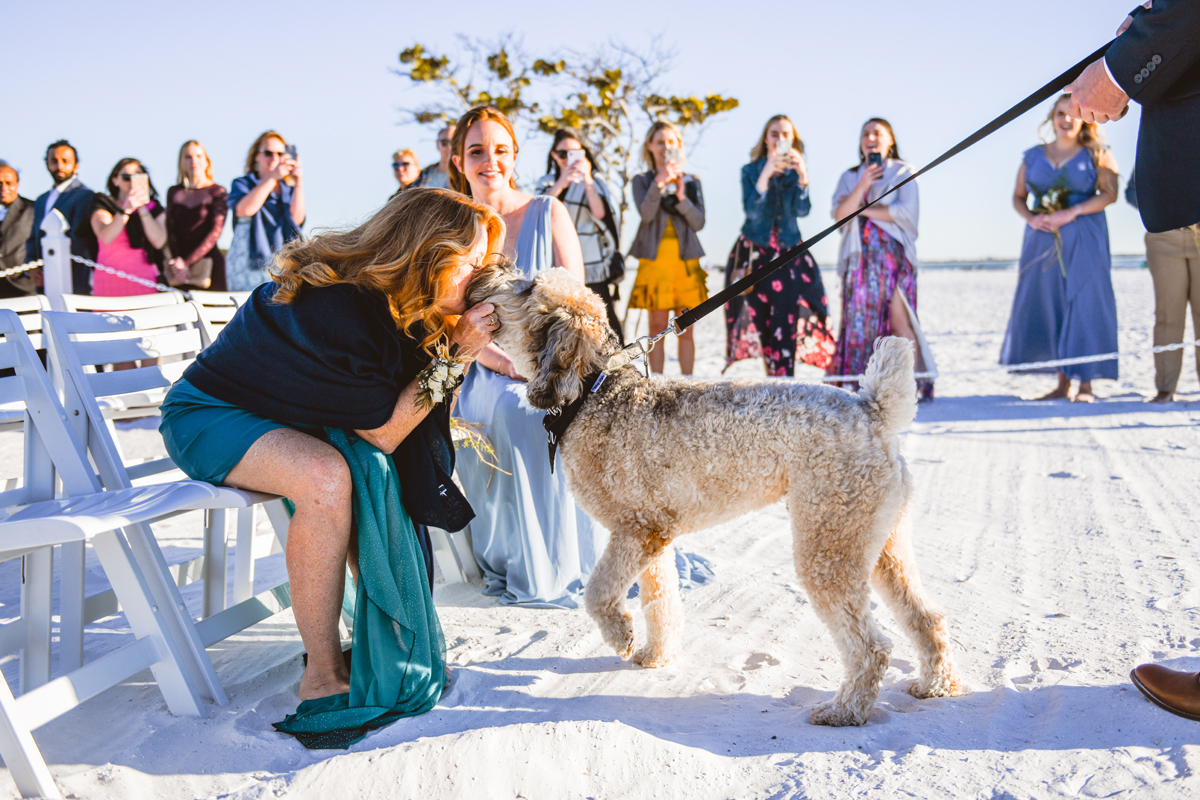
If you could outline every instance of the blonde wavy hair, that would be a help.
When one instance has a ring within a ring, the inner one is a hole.
[[[453,155],[465,163],[465,141],[471,127],[476,123],[488,120],[498,123],[504,127],[512,140],[514,161],[519,152],[519,147],[512,124],[504,114],[493,106],[478,106],[469,110],[454,125],[454,133],[451,140],[451,157],[448,167],[450,188],[467,196],[472,197],[471,187],[466,177],[455,165]],[[510,188],[517,189],[515,170],[514,175],[510,177]]]
[[[397,195],[369,220],[350,231],[325,231],[311,238],[289,242],[275,255],[271,267],[272,279],[279,285],[273,300],[285,304],[293,302],[305,285],[322,286],[346,283],[384,294],[399,330],[409,331],[420,325],[423,349],[432,356],[437,343],[449,335],[458,318],[444,306],[451,289],[452,274],[466,261],[480,231],[487,236],[487,254],[483,265],[504,262],[500,254],[505,236],[505,222],[493,209],[458,193],[432,188],[413,188]]]
[[[657,120],[652,124],[644,138],[641,150],[641,157],[644,163],[650,171],[657,171],[658,168],[655,163],[654,156],[650,148],[654,135],[663,130],[671,130],[677,138],[681,151],[683,147],[683,138],[680,129],[673,123],[667,120]]]
[[[802,155],[805,153],[805,147],[794,124],[787,115],[777,114],[768,119],[765,124],[759,139],[750,152],[750,161],[755,161],[766,156],[768,152],[767,138],[770,126],[776,122],[787,122],[792,130],[792,149]]]
[[[177,160],[177,183],[187,188],[191,188],[185,165],[186,157],[186,151],[189,146],[199,146],[204,153],[206,161],[206,166],[204,171],[206,180],[212,181],[212,165],[206,149],[199,141],[193,139],[185,142],[180,148]]]
[[[1111,190],[1116,191],[1116,178],[1117,174],[1114,161],[1099,124],[1094,122],[1083,122],[1076,141],[1088,151],[1098,175],[1097,183],[1111,184]],[[1064,93],[1059,96],[1051,106],[1046,118],[1038,127],[1039,138],[1048,143],[1053,142],[1055,138],[1053,128],[1056,111],[1060,103],[1070,101],[1071,93]]]

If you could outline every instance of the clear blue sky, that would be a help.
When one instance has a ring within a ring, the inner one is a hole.
[[[840,172],[855,162],[858,128],[870,115],[890,118],[905,159],[923,164],[1110,38],[1134,0],[1010,0],[1004,3],[888,2],[725,2],[564,4],[560,2],[227,2],[35,2],[7,0],[0,11],[9,68],[0,156],[21,168],[21,193],[32,198],[50,187],[41,159],[47,143],[63,136],[79,147],[84,182],[99,189],[114,162],[127,154],[144,160],[161,192],[173,182],[178,146],[191,137],[206,143],[222,185],[242,174],[246,150],[258,132],[273,126],[299,146],[306,170],[310,229],[350,224],[372,213],[394,189],[389,154],[411,145],[424,163],[436,158],[433,130],[406,123],[398,108],[421,103],[423,90],[393,72],[399,51],[414,42],[453,53],[457,34],[490,37],[513,31],[532,55],[592,47],[616,36],[636,46],[661,33],[679,54],[662,88],[680,94],[718,93],[739,98],[742,106],[713,123],[688,163],[704,184],[710,222],[700,236],[711,260],[723,262],[742,222],[738,174],[766,118],[777,112],[790,114],[807,146],[815,208],[801,229],[808,236],[828,225],[832,190]],[[926,260],[1016,257],[1023,229],[1009,202],[1021,152],[1035,143],[1041,108],[922,179],[919,255]],[[1141,220],[1122,200],[1107,211],[1114,254],[1143,252]],[[1134,159],[1138,116],[1136,105],[1125,120],[1104,127],[1125,179]],[[523,142],[519,171],[529,181],[541,174],[549,139],[538,137]],[[815,251],[824,265],[835,259],[832,241]]]

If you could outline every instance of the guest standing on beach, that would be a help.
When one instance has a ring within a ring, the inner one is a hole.
[[[45,156],[45,165],[53,183],[52,188],[35,199],[31,231],[26,245],[25,262],[43,259],[41,244],[43,220],[54,210],[58,210],[65,218],[71,243],[71,255],[95,260],[97,256],[97,241],[90,222],[92,213],[94,192],[78,178],[79,159],[76,149],[66,140],[58,140],[48,146]],[[90,294],[92,282],[91,268],[72,260],[72,291],[77,294]]]
[[[796,360],[823,369],[829,365],[836,348],[827,327],[827,300],[817,263],[807,252],[785,265],[770,281],[758,284],[748,294],[735,298],[725,305],[726,331],[726,369],[740,359],[763,357],[768,376],[794,376]],[[776,258],[780,252],[802,243],[797,218],[807,216],[811,207],[803,143],[786,115],[777,115],[769,119],[750,154],[752,161],[741,169],[742,200],[746,219],[726,265],[726,286]]]
[[[1111,262],[1107,225],[1103,209],[1117,200],[1117,165],[1096,123],[1085,123],[1069,114],[1070,94],[1058,97],[1042,127],[1050,126],[1053,140],[1025,151],[1013,195],[1014,209],[1027,222],[1019,267],[1018,283],[1000,360],[1003,365],[1098,355],[1117,351],[1117,313],[1111,278]],[[1117,379],[1119,363],[1114,359],[1058,368],[1056,388],[1037,399],[1046,400],[1069,398],[1079,402],[1094,402],[1092,381],[1098,378]],[[1071,396],[1071,379],[1079,380],[1078,392]],[[1028,200],[1032,193],[1036,202],[1032,211]]]
[[[235,291],[251,290],[270,279],[266,267],[275,252],[288,242],[298,238],[306,217],[302,169],[298,158],[294,158],[286,151],[286,140],[279,133],[269,130],[259,135],[249,150],[246,161],[246,174],[234,180],[228,195],[228,206],[234,209],[234,231],[226,262],[228,289]]]
[[[225,258],[217,244],[224,227],[228,210],[226,189],[213,181],[211,163],[204,147],[197,140],[190,140],[181,147],[179,154],[177,184],[168,190],[166,225],[171,257],[163,271],[169,284],[181,288],[220,291],[226,291]]]
[[[467,374],[455,412],[467,422],[477,425],[494,449],[495,468],[472,456],[459,460],[457,474],[477,516],[470,526],[474,554],[484,573],[485,591],[507,605],[571,608],[580,606],[583,588],[607,540],[605,532],[576,506],[561,466],[551,473],[541,412],[528,405],[524,380],[516,371],[510,358],[495,345],[487,346]],[[519,147],[509,120],[495,108],[483,106],[468,111],[457,123],[452,146],[451,188],[492,208],[504,218],[507,228],[502,250],[528,278],[559,265],[582,282],[585,275],[579,241],[566,208],[554,197],[529,195],[517,190],[514,178]]]
[[[409,187],[416,185],[421,173],[418,160],[414,152],[410,149],[402,149],[393,154],[392,159],[393,174],[399,185],[392,197]]]
[[[34,201],[19,195],[19,175],[14,167],[0,159],[0,270],[16,267],[24,263],[26,244],[33,229]],[[0,279],[0,297],[12,297],[36,295],[36,286],[33,276],[28,271]]]
[[[418,186],[432,188],[450,188],[450,159],[452,152],[452,138],[455,132],[455,125],[449,124],[439,131],[436,143],[439,153],[439,161],[421,170],[415,183]]]
[[[649,170],[633,178],[633,200],[642,218],[629,254],[639,259],[638,270],[630,296],[629,308],[649,309],[649,324],[652,334],[665,329],[673,312],[677,315],[687,308],[693,308],[707,299],[706,275],[698,260],[705,254],[696,234],[705,224],[704,200],[699,179],[683,172],[683,144],[680,132],[673,123],[659,120],[652,125],[643,141],[642,158]],[[682,375],[692,375],[695,353],[693,329],[689,328],[678,336],[679,362]],[[665,357],[664,348],[661,344],[649,354],[651,370],[662,374]]]
[[[106,182],[107,193],[94,193],[90,224],[98,242],[98,262],[151,283],[159,282],[167,236],[164,217],[165,209],[158,203],[158,195],[142,163],[135,158],[122,158],[113,168]],[[125,296],[157,293],[157,289],[97,269],[93,276],[93,295],[98,296]]]
[[[915,242],[918,234],[919,200],[917,184],[914,180],[867,210],[853,223],[842,227],[838,271],[842,284],[842,314],[836,354],[826,373],[832,375],[862,375],[879,336],[894,335],[910,339],[916,347],[918,372],[932,367],[932,358],[923,340],[917,315],[917,260]],[[860,164],[842,174],[833,198],[833,218],[840,219],[866,205],[915,172],[909,164],[901,160],[893,128],[885,118],[870,118],[860,130]],[[934,387],[930,379],[917,379],[919,399],[932,400]]]
[[[611,192],[603,179],[595,174],[596,162],[594,155],[581,135],[570,127],[556,130],[547,161],[547,173],[535,185],[537,193],[558,198],[567,210],[579,238],[587,287],[600,296],[605,303],[609,324],[623,344],[622,326],[614,308],[615,295],[609,281],[613,258],[620,259],[619,222],[614,211]]]

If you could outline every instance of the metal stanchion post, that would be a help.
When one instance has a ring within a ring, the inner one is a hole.
[[[52,209],[44,218],[41,228],[44,234],[41,244],[43,256],[44,291],[53,311],[68,311],[61,296],[73,290],[70,240],[67,235],[68,225],[62,213],[57,209]]]

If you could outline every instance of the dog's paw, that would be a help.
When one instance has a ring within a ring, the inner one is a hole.
[[[819,725],[837,727],[862,725],[866,722],[870,708],[857,712],[849,706],[836,699],[817,705],[812,712],[812,723]]]
[[[632,656],[632,661],[642,667],[654,669],[665,667],[672,663],[675,660],[676,654],[664,651],[657,651],[648,646],[641,649]]]
[[[637,646],[637,642],[633,626],[632,616],[628,611],[600,621],[601,632],[605,641],[613,647],[619,657],[623,660],[630,660]]]
[[[941,697],[962,696],[970,693],[970,688],[953,670],[946,674],[939,673],[929,677],[923,677],[908,687],[908,693],[919,699],[927,699]]]

